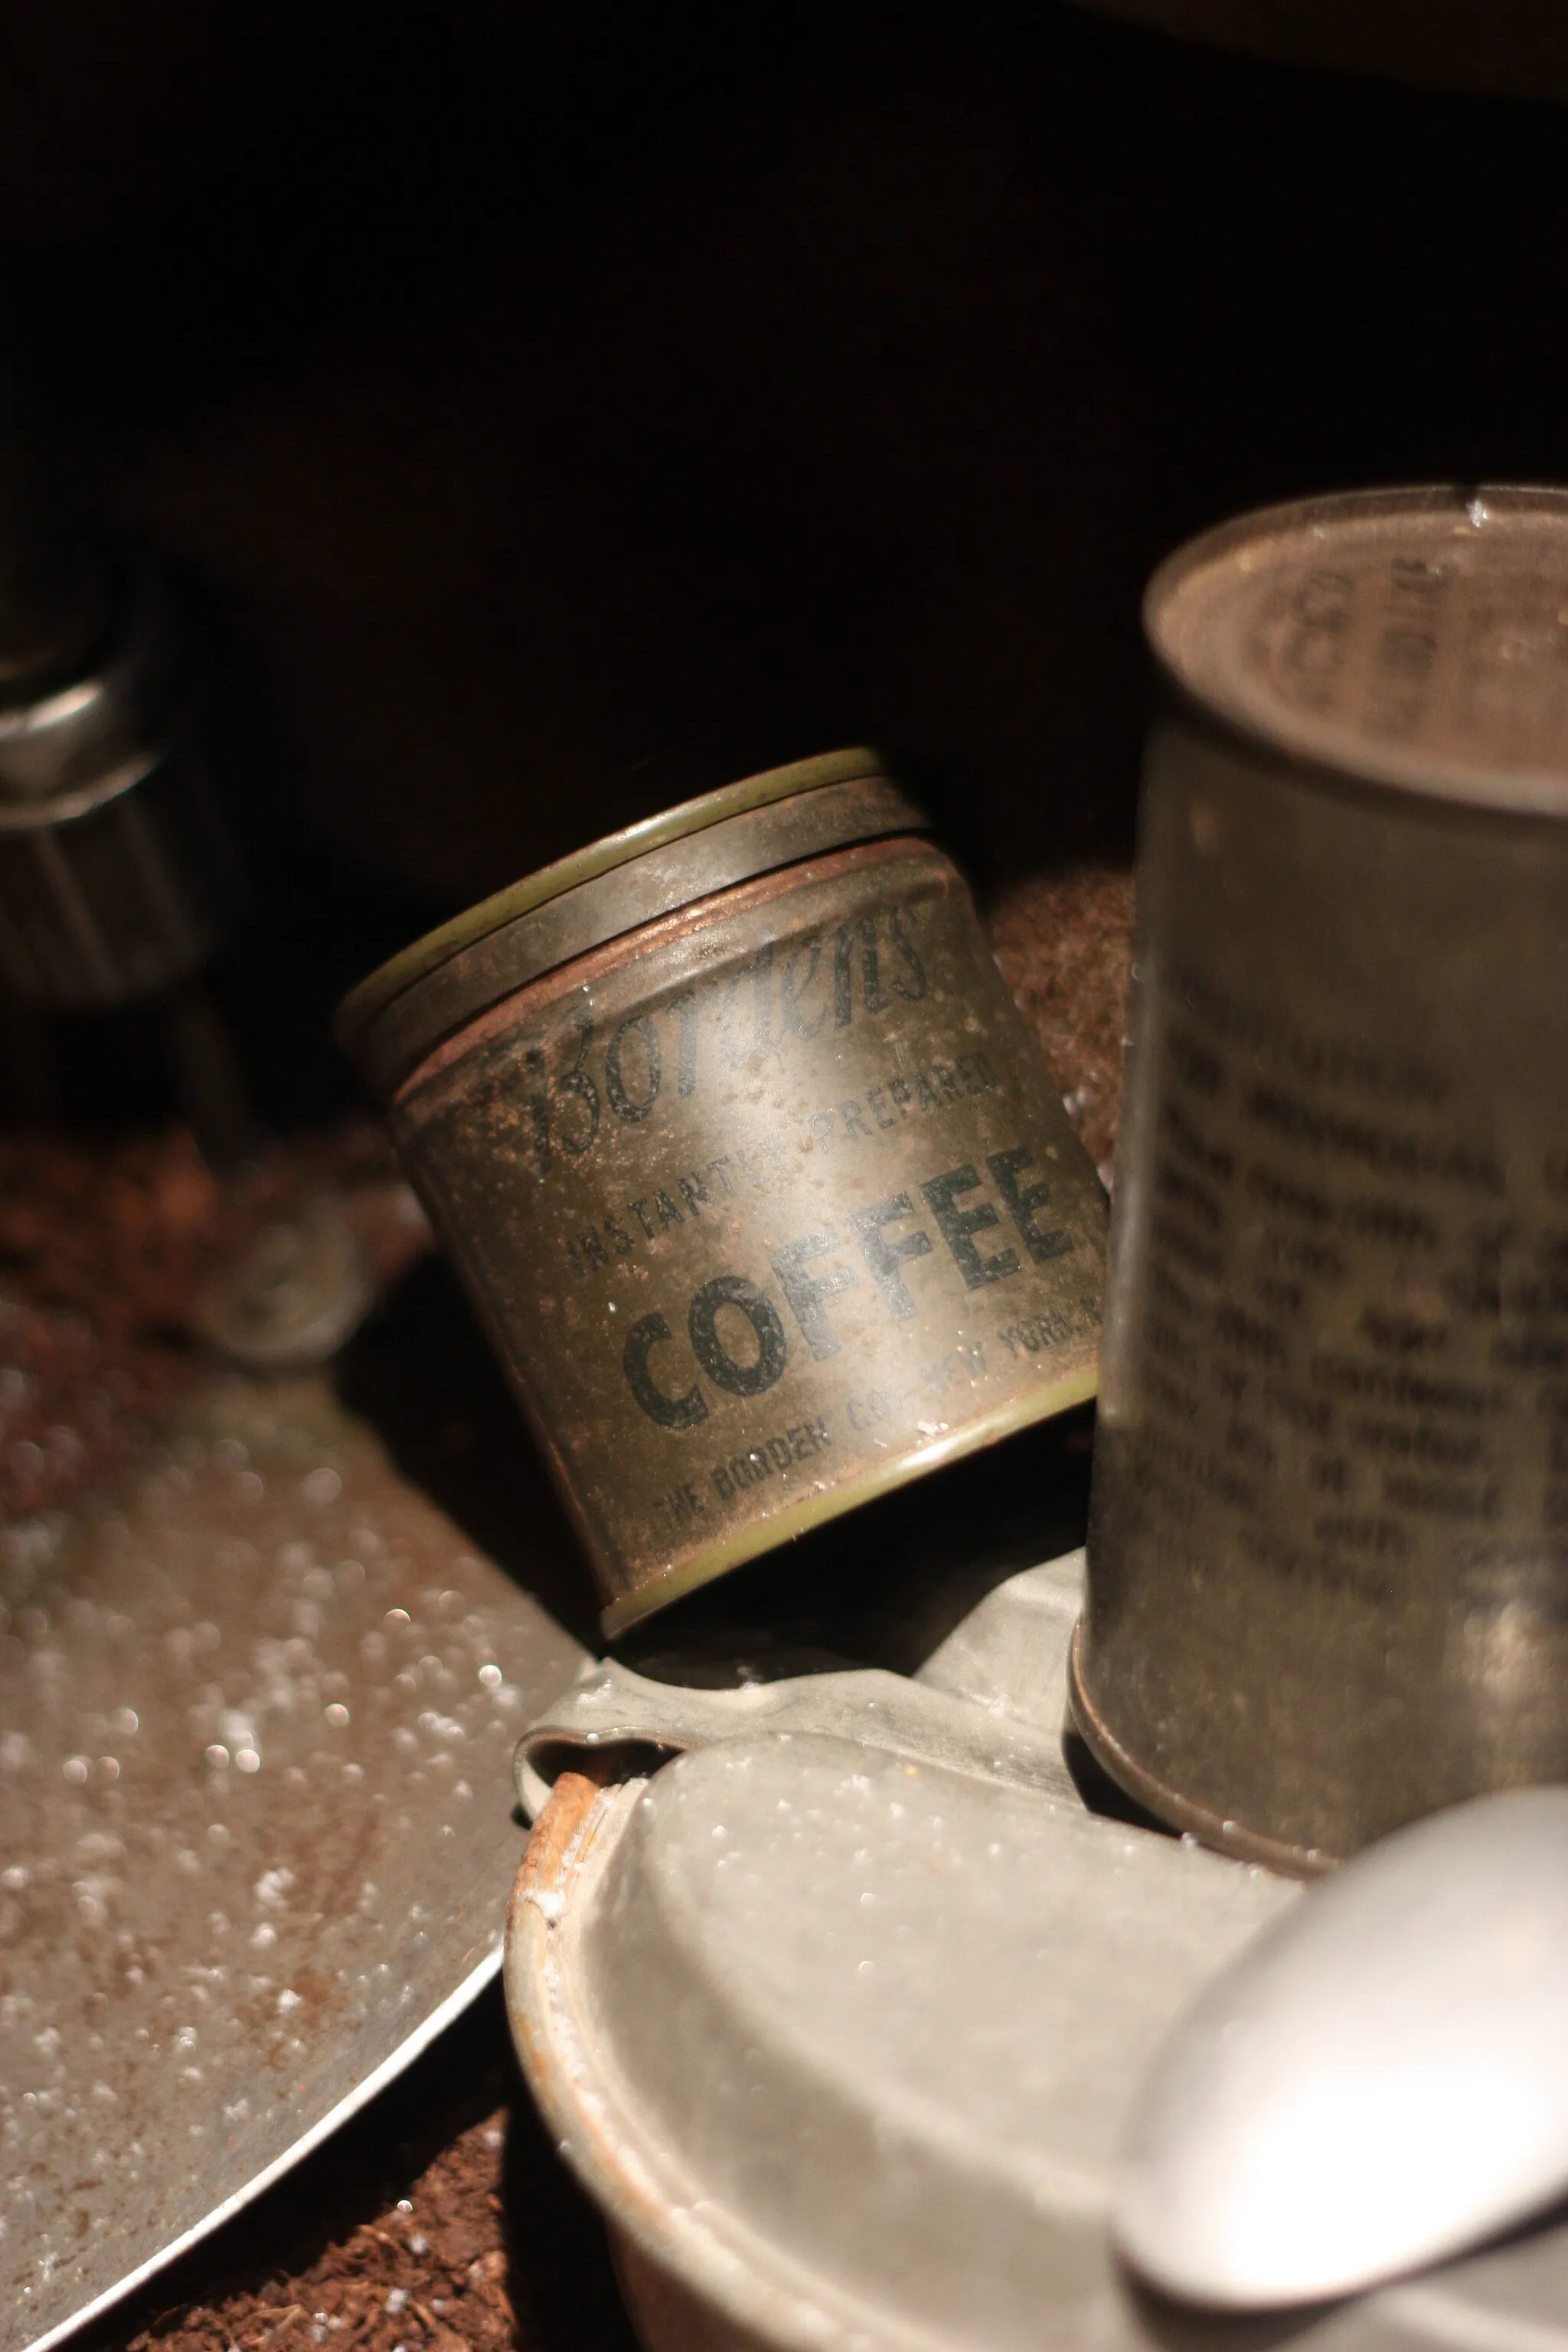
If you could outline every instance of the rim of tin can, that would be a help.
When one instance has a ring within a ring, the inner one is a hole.
[[[341,1002],[335,1020],[338,1037],[351,1051],[379,1013],[394,1000],[465,949],[584,883],[608,873],[649,852],[690,836],[729,818],[803,792],[882,772],[882,761],[874,749],[853,747],[812,757],[746,777],[672,807],[592,842],[496,892],[410,944],[352,988]]]
[[[1568,723],[1553,760],[1513,759],[1463,745],[1452,726],[1436,737],[1401,743],[1395,731],[1372,734],[1350,718],[1293,706],[1264,675],[1265,633],[1292,573],[1315,559],[1320,580],[1337,576],[1320,567],[1359,555],[1363,578],[1372,558],[1425,564],[1447,554],[1448,578],[1480,555],[1499,576],[1499,560],[1515,556],[1512,579],[1551,595],[1550,651],[1562,667],[1568,718],[1568,488],[1547,484],[1437,484],[1339,491],[1251,509],[1203,531],[1164,558],[1149,581],[1142,604],[1143,628],[1158,668],[1183,709],[1209,727],[1343,785],[1391,789],[1409,798],[1450,803],[1479,813],[1568,818]],[[1516,560],[1533,542],[1538,559],[1542,539],[1558,560],[1549,571]]]
[[[674,1566],[654,1572],[600,1608],[600,1624],[610,1640],[667,1607],[751,1562],[931,1475],[1093,1401],[1100,1391],[1098,1345],[1090,1363],[1077,1365],[964,1425],[875,1464],[825,1493],[810,1493]]]

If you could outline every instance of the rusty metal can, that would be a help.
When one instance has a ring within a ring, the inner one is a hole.
[[[1408,1820],[1486,1789],[1568,1775],[1568,492],[1419,490],[1356,494],[1247,516],[1179,551],[1151,583],[1145,624],[1173,698],[1148,752],[1139,864],[1140,916],[1084,1617],[1074,1646],[1073,1706],[1085,1738],[1114,1777],[1161,1816],[1221,1846],[1309,1873]]]
[[[595,1565],[611,1633],[746,1559],[921,1473],[1094,1394],[1103,1260],[1103,1197],[1034,1040],[1000,978],[961,877],[871,753],[850,751],[794,764],[710,793],[573,856],[460,918],[372,977],[344,1003],[340,1032],[386,1102],[401,1159],[486,1322]]]

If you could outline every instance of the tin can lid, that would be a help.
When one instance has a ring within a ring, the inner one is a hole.
[[[884,777],[877,752],[858,748],[833,751],[742,779],[598,840],[495,894],[411,945],[353,989],[338,1007],[336,1034],[384,1092],[438,1038],[531,977],[660,913],[753,873],[876,833],[919,827],[925,820]],[[674,851],[721,828],[711,856],[689,856],[673,863],[665,887],[640,891],[616,887],[615,877],[659,851]],[[765,814],[785,802],[803,803],[810,813],[804,824],[773,823]],[[570,898],[576,920],[546,926],[532,921]]]
[[[1568,489],[1528,486],[1427,487],[1344,493],[1247,513],[1194,539],[1157,569],[1144,600],[1145,628],[1157,659],[1181,696],[1206,717],[1258,744],[1349,779],[1484,809],[1568,818]]]

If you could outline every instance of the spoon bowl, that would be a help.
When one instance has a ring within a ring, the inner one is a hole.
[[[1489,1794],[1384,1839],[1312,1890],[1214,1981],[1174,2029],[1151,2073],[1127,2138],[1113,2227],[1121,2252],[1135,2270],[1169,2295],[1234,2310],[1293,2305],[1355,2291],[1458,2253],[1537,2212],[1568,2191],[1568,1789],[1536,1788]]]

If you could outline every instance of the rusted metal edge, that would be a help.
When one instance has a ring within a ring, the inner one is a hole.
[[[514,911],[502,911],[492,926],[452,948],[407,983],[376,997],[367,993],[384,975],[374,974],[339,1006],[335,1031],[379,1097],[389,1097],[444,1039],[525,985],[643,926],[746,880],[859,842],[923,829],[925,817],[891,781],[877,775],[813,785],[786,798],[731,811],[669,841],[622,856]]]
[[[700,2210],[669,2193],[670,2174],[679,2171],[666,2152],[630,2146],[625,2113],[611,2109],[602,2093],[568,2096],[566,2086],[579,2073],[571,2046],[580,2039],[554,1943],[568,1927],[569,1907],[585,1899],[648,1785],[640,1778],[602,1786],[580,1773],[563,1774],[525,1851],[509,1906],[503,1967],[510,2021],[526,2078],[563,2158],[612,2220],[614,2229],[659,2272],[770,2342],[787,2323],[789,2339],[805,2352],[844,2352],[854,2343],[869,2342],[873,2321],[879,2345],[933,2352],[931,2336],[909,2331],[795,2265],[731,2215],[720,2233]]]

